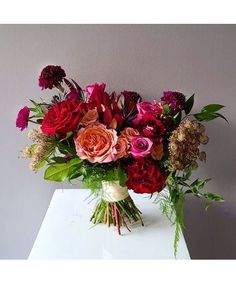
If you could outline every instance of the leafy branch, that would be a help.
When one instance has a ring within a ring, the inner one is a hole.
[[[184,209],[185,199],[187,194],[191,194],[196,197],[207,200],[206,209],[214,202],[223,202],[223,197],[217,194],[212,193],[208,192],[204,193],[202,190],[206,184],[210,179],[203,179],[205,180],[197,179],[191,183],[190,179],[192,172],[192,168],[188,167],[182,172],[174,171],[170,173],[167,179],[166,184],[167,189],[163,191],[156,195],[154,202],[159,204],[162,212],[175,227],[174,246],[174,252],[175,258],[177,254],[178,244],[181,234],[185,227],[184,222]]]

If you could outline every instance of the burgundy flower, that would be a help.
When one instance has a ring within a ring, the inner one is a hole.
[[[144,114],[138,114],[137,116],[132,122],[137,128],[141,134],[156,141],[157,142],[162,142],[163,136],[165,132],[165,127],[160,119],[157,118],[153,115],[147,112]]]
[[[66,95],[66,99],[72,99],[79,100],[80,99],[80,95],[77,90],[72,90]]]
[[[115,93],[109,94],[105,92],[105,86],[107,86],[103,83],[99,85],[99,84],[95,83],[94,85],[90,85],[86,87],[86,92],[88,96],[88,109],[92,109],[96,108],[98,113],[99,119],[100,122],[104,124],[110,128],[116,129],[118,127],[122,125],[122,121],[121,110],[118,106],[117,99]]]
[[[18,113],[16,121],[16,127],[20,128],[22,132],[25,128],[27,128],[28,124],[28,122],[30,110],[26,105],[25,107],[21,109]]]
[[[59,84],[63,79],[66,75],[65,71],[59,66],[49,65],[42,70],[42,71],[39,77],[39,85],[42,89],[47,89],[47,88],[51,89]]]
[[[123,114],[125,118],[130,118],[137,114],[137,103],[141,102],[142,100],[141,96],[137,93],[133,91],[127,91],[125,90],[120,94],[119,99],[121,104],[123,104]]]
[[[185,105],[185,97],[182,93],[178,92],[171,91],[167,91],[165,92],[164,92],[162,97],[161,98],[161,99],[164,103],[169,105],[170,106],[170,110],[173,111],[177,110],[178,111],[182,111],[184,109]]]
[[[164,188],[166,179],[166,175],[162,169],[157,165],[155,161],[147,159],[138,159],[132,164],[128,166],[127,167],[128,180],[126,184],[130,190],[131,189],[136,193],[149,193],[151,194],[155,192],[159,192]]]

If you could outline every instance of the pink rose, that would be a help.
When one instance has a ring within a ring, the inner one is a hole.
[[[147,112],[154,115],[161,115],[163,111],[163,107],[160,103],[150,102],[146,102],[144,101],[139,103],[138,102],[137,107],[139,114],[143,115],[144,114]]]
[[[135,159],[139,159],[144,157],[150,154],[151,152],[152,147],[153,143],[149,138],[138,136],[140,137],[133,137],[131,141],[131,147],[130,152],[133,156]]]
[[[105,163],[110,162],[114,160],[114,155],[118,153],[115,147],[118,139],[116,131],[112,129],[107,129],[102,123],[97,125],[90,125],[85,128],[81,128],[77,134],[77,136],[74,141],[75,143],[77,154],[81,159],[86,159],[94,164],[96,162],[101,163]]]

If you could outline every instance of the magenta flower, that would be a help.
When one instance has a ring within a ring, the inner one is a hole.
[[[27,129],[28,123],[28,122],[30,110],[26,105],[25,107],[21,109],[18,113],[16,121],[16,127],[20,128],[22,132],[26,127]]]
[[[161,115],[163,111],[163,107],[160,103],[150,102],[142,101],[144,102],[137,103],[137,107],[139,114],[143,115],[144,114],[147,112],[154,115]]]
[[[169,91],[165,91],[167,92],[163,92],[163,97],[162,95],[161,99],[164,103],[169,105],[171,111],[177,110],[178,111],[182,111],[184,109],[185,105],[185,98],[184,94],[180,93],[181,92]]]
[[[144,157],[150,154],[151,152],[152,147],[153,143],[149,138],[139,136],[137,137],[133,137],[131,141],[131,147],[130,152],[133,156],[135,159],[139,159]]]
[[[66,77],[66,74],[64,70],[59,66],[47,65],[42,71],[39,77],[39,85],[42,89],[51,89],[56,86],[61,82],[62,82],[63,78]]]
[[[66,99],[70,99],[79,100],[80,99],[80,95],[77,90],[72,90],[66,95]]]

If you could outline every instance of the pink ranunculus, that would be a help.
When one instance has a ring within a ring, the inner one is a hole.
[[[150,102],[148,102],[144,101],[139,103],[138,102],[137,107],[139,114],[144,115],[142,114],[149,113],[155,115],[161,115],[163,111],[163,107],[160,103]]]
[[[150,154],[151,152],[152,147],[153,143],[150,139],[145,137],[139,136],[137,137],[133,137],[131,141],[131,147],[130,152],[133,156],[135,159],[139,159],[144,157]]]
[[[27,129],[28,123],[28,122],[30,110],[26,105],[25,107],[21,109],[18,113],[16,121],[16,127],[20,128],[22,132],[26,127]]]

